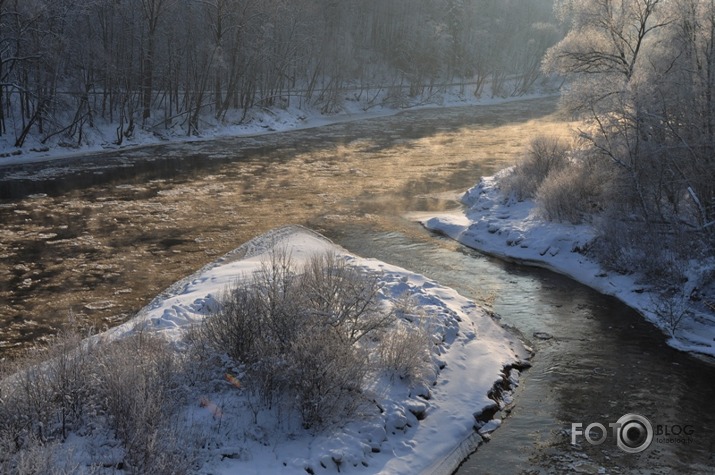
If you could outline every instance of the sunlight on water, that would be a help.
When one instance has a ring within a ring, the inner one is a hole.
[[[9,195],[0,208],[0,329],[0,349],[30,342],[59,327],[71,311],[77,319],[100,328],[123,322],[168,285],[255,236],[282,224],[305,224],[320,230],[357,222],[385,229],[383,218],[411,210],[438,209],[455,204],[436,193],[466,189],[483,173],[489,173],[513,160],[532,136],[556,130],[565,131],[567,126],[555,113],[556,98],[494,106],[412,111],[397,116],[267,136],[170,145],[104,154],[96,159],[64,166],[52,163],[52,180],[9,179],[0,169],[0,192]],[[13,171],[11,175],[31,176],[33,166]],[[99,162],[104,174],[95,174]]]

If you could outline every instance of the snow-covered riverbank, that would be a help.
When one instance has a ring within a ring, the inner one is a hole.
[[[247,137],[296,130],[314,128],[339,123],[395,115],[407,109],[416,109],[484,105],[494,105],[509,102],[533,99],[554,95],[554,92],[542,92],[516,97],[489,97],[488,93],[477,99],[468,87],[465,91],[454,90],[424,99],[417,98],[411,104],[393,108],[388,105],[370,105],[346,98],[340,113],[324,114],[317,109],[309,106],[301,108],[295,107],[252,110],[244,119],[241,114],[230,116],[222,123],[206,116],[201,134],[188,136],[180,130],[149,131],[137,128],[132,136],[124,140],[121,146],[116,145],[116,125],[98,123],[86,132],[83,145],[69,147],[62,145],[59,139],[43,144],[38,137],[30,136],[22,148],[13,147],[10,136],[0,137],[0,166],[27,164],[73,158],[94,154],[161,144],[202,141],[234,137]]]
[[[203,320],[216,306],[226,287],[252,275],[267,259],[274,248],[286,249],[297,264],[320,252],[332,251],[350,264],[378,275],[382,286],[381,297],[387,305],[406,294],[412,297],[426,317],[435,344],[433,357],[440,369],[431,385],[410,385],[398,379],[379,377],[371,384],[370,396],[379,408],[348,424],[315,434],[296,426],[279,411],[265,411],[254,420],[255,402],[232,381],[216,381],[208,387],[198,387],[181,412],[182,432],[195,441],[204,441],[195,450],[200,473],[390,473],[431,474],[450,473],[482,439],[475,431],[475,424],[485,436],[500,425],[498,418],[487,422],[499,408],[493,398],[506,386],[518,384],[519,368],[528,365],[529,352],[516,337],[502,327],[485,311],[453,290],[412,272],[375,260],[355,257],[318,234],[301,227],[284,227],[256,238],[172,286],[139,312],[133,320],[97,336],[95,341],[106,343],[141,333],[161,335],[181,351],[187,327]],[[88,465],[97,462],[89,455],[103,452],[102,447],[116,446],[109,431],[103,436],[74,434],[57,449],[86,459],[80,461]],[[108,466],[119,466],[122,451],[113,450],[115,459],[104,455],[101,462]],[[508,391],[500,396],[508,401]]]
[[[498,185],[500,174],[489,177],[485,177],[475,186],[467,191],[462,198],[465,210],[456,210],[452,213],[418,218],[426,228],[441,233],[483,253],[511,261],[546,268],[565,275],[602,293],[613,296],[639,312],[648,320],[669,335],[668,345],[681,350],[715,357],[715,315],[704,313],[699,313],[677,322],[670,322],[656,311],[662,303],[657,292],[641,281],[641,276],[636,274],[624,275],[607,271],[597,262],[581,252],[596,235],[595,230],[588,224],[576,225],[548,222],[539,217],[532,199],[519,202],[504,199]],[[675,323],[675,336],[671,335]],[[691,294],[684,288],[684,295]]]

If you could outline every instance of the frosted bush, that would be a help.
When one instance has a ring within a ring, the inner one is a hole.
[[[188,472],[193,462],[191,446],[178,436],[179,432],[173,424],[175,408],[182,403],[183,388],[178,382],[182,377],[183,368],[174,357],[175,353],[164,341],[141,334],[113,343],[95,344],[82,340],[81,335],[71,331],[63,331],[44,348],[39,348],[16,360],[0,383],[0,473],[92,473],[100,462],[95,455],[71,454],[63,444],[71,432],[86,433],[93,431],[110,434],[118,439],[121,457],[114,462],[123,465],[127,473],[180,474]]]
[[[539,187],[550,174],[562,169],[567,165],[570,148],[566,142],[556,137],[541,136],[532,140],[525,155],[514,167],[512,173],[502,178],[500,185],[503,194],[507,197],[513,197],[520,201],[534,198]]]
[[[286,404],[300,415],[304,428],[320,428],[338,420],[352,417],[363,402],[362,389],[367,370],[368,356],[360,344],[365,338],[390,325],[394,318],[393,314],[382,306],[379,299],[380,285],[377,277],[349,266],[344,260],[331,253],[313,256],[304,266],[296,266],[285,251],[275,251],[249,283],[237,285],[226,293],[222,308],[206,321],[200,333],[218,352],[224,352],[245,369],[247,383],[269,408],[275,403]]]
[[[433,365],[430,350],[432,346],[431,337],[427,329],[419,324],[415,324],[404,321],[386,333],[380,341],[377,352],[381,366],[391,376],[413,383],[419,383],[424,381],[430,373]]]
[[[183,404],[183,390],[181,384],[183,370],[166,342],[158,338],[140,333],[106,346],[97,357],[96,379],[101,413],[105,414],[116,436],[122,443],[124,451],[124,461],[130,473],[181,474],[190,472],[192,452],[186,442],[180,439],[178,427],[174,426],[176,408]]]
[[[535,195],[535,199],[540,213],[546,220],[569,222],[577,224],[596,213],[602,211],[607,201],[607,195],[613,172],[609,163],[588,158],[580,159],[570,161],[560,169],[552,171],[545,179],[539,187]]]
[[[0,380],[0,439],[15,441],[12,445],[3,447],[0,441],[0,464],[5,456],[10,457],[16,452],[21,459],[27,450],[40,450],[35,445],[42,445],[45,441],[64,440],[70,430],[78,427],[84,422],[85,412],[94,381],[91,374],[93,347],[89,345],[80,345],[81,336],[72,330],[63,330],[45,346],[34,348],[7,365]]]

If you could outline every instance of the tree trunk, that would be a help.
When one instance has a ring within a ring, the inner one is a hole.
[[[147,46],[143,63],[142,78],[142,102],[143,110],[142,117],[145,122],[151,115],[151,107],[153,83],[153,61],[155,37],[155,32],[150,30],[147,42]]]

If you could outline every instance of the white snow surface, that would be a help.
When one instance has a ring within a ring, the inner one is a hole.
[[[180,352],[186,326],[202,321],[217,304],[226,287],[252,275],[276,246],[288,251],[297,265],[315,253],[331,251],[351,264],[379,274],[386,303],[405,292],[412,294],[429,318],[436,343],[434,357],[443,366],[429,390],[430,398],[424,399],[425,387],[412,387],[404,382],[383,377],[374,381],[372,391],[384,412],[377,411],[324,433],[313,434],[288,421],[280,421],[277,416],[263,415],[253,424],[246,396],[226,381],[223,389],[211,389],[184,408],[186,429],[209,441],[198,455],[202,467],[199,473],[230,474],[306,473],[307,467],[315,473],[406,474],[450,474],[481,440],[475,429],[475,414],[495,404],[487,395],[496,383],[502,381],[504,366],[525,361],[530,355],[518,339],[498,324],[487,312],[456,292],[425,277],[383,262],[352,255],[319,234],[297,225],[277,229],[252,240],[186,278],[182,279],[158,296],[133,319],[98,336],[99,341],[112,341],[140,331],[161,335],[173,342]],[[76,438],[76,452],[89,451],[84,445],[97,443]],[[217,405],[222,413],[219,421],[214,415]],[[415,412],[424,412],[425,418],[418,421]]]
[[[674,338],[667,324],[654,312],[661,296],[637,274],[625,275],[607,271],[599,263],[580,252],[597,236],[594,228],[588,224],[576,225],[547,221],[539,217],[534,200],[523,200],[505,199],[499,187],[499,180],[502,175],[511,172],[508,168],[492,176],[482,178],[478,184],[468,190],[460,199],[467,208],[435,216],[422,216],[416,217],[426,228],[445,235],[469,247],[504,260],[545,268],[567,276],[604,294],[613,296],[637,311],[669,336],[668,345],[680,350],[715,358],[715,322],[710,315],[701,314],[682,321],[676,330]]]

